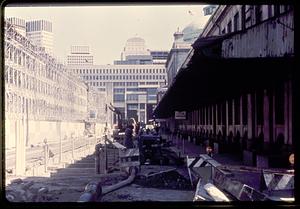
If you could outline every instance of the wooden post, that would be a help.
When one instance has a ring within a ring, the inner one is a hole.
[[[44,141],[45,142],[44,147],[44,172],[47,173],[48,161],[49,153],[49,149],[46,138]]]
[[[99,170],[100,174],[105,174],[107,173],[106,164],[107,163],[106,154],[105,148],[100,148],[99,153],[99,165],[100,163]]]
[[[74,151],[74,147],[75,149],[74,144],[74,138],[72,134],[71,136],[71,138],[72,142],[71,140],[72,144],[72,156],[73,162],[75,160]]]

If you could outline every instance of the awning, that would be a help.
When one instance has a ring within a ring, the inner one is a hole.
[[[155,118],[167,118],[173,116],[175,111],[191,111],[197,109],[203,105],[216,103],[240,95],[244,92],[250,92],[257,89],[264,89],[272,86],[276,86],[293,73],[294,65],[294,58],[238,58],[232,59],[212,58],[205,57],[200,50],[195,50],[194,54],[187,66],[187,68],[180,70],[174,81],[161,100],[154,111]]]

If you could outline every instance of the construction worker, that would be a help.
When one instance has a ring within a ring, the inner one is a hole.
[[[125,131],[125,142],[124,144],[126,148],[134,148],[133,137],[133,127],[134,129],[133,125],[129,124],[131,125],[128,125]]]

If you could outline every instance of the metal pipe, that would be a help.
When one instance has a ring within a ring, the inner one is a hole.
[[[102,193],[103,195],[109,193],[113,191],[129,184],[132,183],[138,171],[138,168],[136,167],[130,167],[129,170],[129,174],[130,174],[128,178],[127,179],[120,182],[114,185],[109,186],[105,187],[102,188]]]
[[[120,188],[133,182],[134,179],[138,171],[138,168],[136,167],[130,167],[129,170],[129,176],[127,179],[120,182],[114,185],[108,186],[102,188],[100,182],[96,183],[97,182],[90,182],[85,188],[85,190],[83,194],[82,194],[77,202],[96,202],[100,200],[102,196],[108,193]]]
[[[101,184],[99,181],[98,183],[94,182],[90,182],[90,183],[86,185],[84,193],[82,194],[77,202],[96,202],[100,200],[102,193],[102,189]]]

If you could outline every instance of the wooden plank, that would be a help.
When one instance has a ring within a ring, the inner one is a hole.
[[[131,161],[129,162],[124,162],[120,163],[119,167],[120,165],[120,167],[124,167],[139,166],[140,164],[140,162],[138,161]]]
[[[114,142],[113,145],[118,149],[126,149],[126,147],[121,144],[117,142]]]

